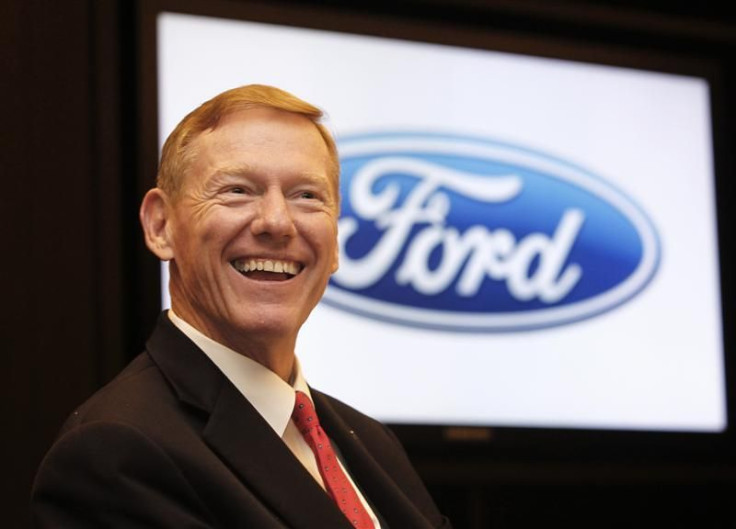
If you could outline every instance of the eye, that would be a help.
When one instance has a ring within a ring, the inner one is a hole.
[[[232,187],[229,191],[230,193],[235,194],[245,194],[246,192],[244,188],[242,187]]]
[[[303,191],[299,193],[299,198],[306,199],[316,199],[317,195],[313,192],[309,191]]]

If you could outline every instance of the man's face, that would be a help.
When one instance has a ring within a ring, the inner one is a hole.
[[[216,129],[201,134],[188,146],[195,154],[179,196],[169,207],[168,232],[172,253],[170,286],[174,311],[210,337],[237,350],[244,337],[294,339],[300,327],[321,297],[330,276],[337,269],[337,204],[328,175],[329,155],[323,139],[314,124],[303,116],[266,108],[255,108],[234,113],[222,119]]]

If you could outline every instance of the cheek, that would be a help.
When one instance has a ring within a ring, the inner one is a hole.
[[[292,216],[293,221],[302,237],[320,247],[330,245],[337,237],[337,220],[333,214],[325,212],[314,212],[306,213],[295,212]]]
[[[324,253],[323,257],[327,260],[329,268],[328,269],[330,276],[337,271],[339,264],[339,247],[337,241],[337,233],[336,229],[332,229],[326,237],[324,243],[322,250]]]
[[[217,231],[208,229],[204,226],[199,226],[198,229],[193,229],[179,233],[176,242],[175,255],[174,259],[180,268],[188,269],[193,274],[198,274],[206,269],[210,269],[212,266],[207,264],[219,259],[221,252],[221,246],[217,239]]]
[[[313,239],[318,242],[319,247],[321,251],[328,252],[331,259],[332,257],[333,250],[337,245],[337,223],[331,218],[326,219],[321,219],[321,222],[314,224],[311,228],[311,234]]]
[[[244,215],[229,211],[202,219],[198,224],[192,234],[197,244],[210,250],[219,248],[221,249],[231,241],[235,240],[245,226]]]

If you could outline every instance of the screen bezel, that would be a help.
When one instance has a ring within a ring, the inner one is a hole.
[[[433,426],[398,424],[390,425],[410,451],[433,453],[440,450],[465,457],[480,454],[512,459],[637,461],[642,460],[721,460],[732,457],[734,415],[733,367],[730,358],[733,331],[725,324],[733,312],[728,294],[734,291],[727,273],[729,248],[725,232],[727,212],[724,189],[726,177],[733,165],[729,154],[732,104],[727,98],[724,77],[730,75],[729,65],[713,44],[704,38],[644,30],[636,32],[611,25],[598,32],[590,26],[576,26],[538,14],[494,13],[495,17],[471,17],[467,11],[436,7],[418,16],[403,13],[400,8],[351,9],[337,5],[329,8],[308,5],[190,0],[157,0],[138,3],[139,43],[139,152],[140,168],[137,186],[140,197],[153,184],[158,156],[156,37],[156,18],[160,12],[172,12],[343,32],[498,51],[695,76],[707,79],[710,84],[719,250],[728,427],[723,433],[694,433],[546,428]],[[144,270],[139,276],[144,279],[138,287],[141,314],[155,314],[160,308],[157,262],[142,256],[138,261]]]

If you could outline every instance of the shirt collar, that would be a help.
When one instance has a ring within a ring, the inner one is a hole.
[[[312,397],[298,361],[295,357],[293,387],[287,383],[272,371],[255,361],[211,339],[179,317],[170,309],[167,314],[173,324],[201,349],[239,391],[254,407],[278,435],[282,438],[291,417],[295,402],[295,391],[301,391]]]

